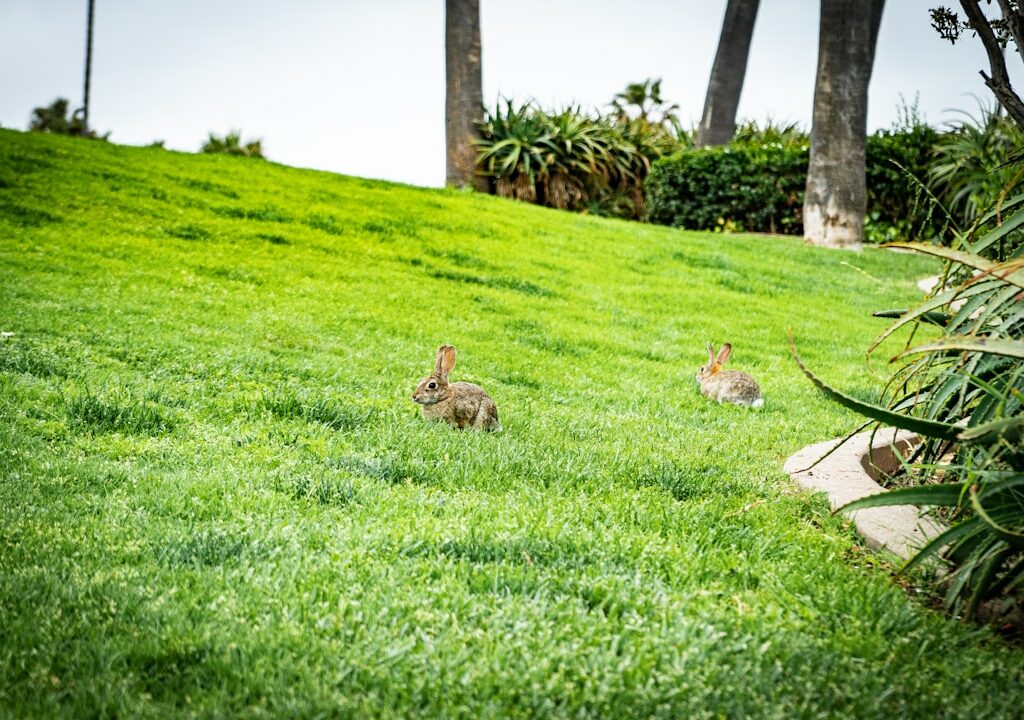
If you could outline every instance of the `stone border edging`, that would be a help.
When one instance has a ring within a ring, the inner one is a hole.
[[[811,490],[826,492],[830,506],[834,510],[856,499],[886,491],[875,480],[879,473],[889,473],[898,468],[899,462],[893,451],[894,447],[904,452],[918,442],[917,435],[907,431],[884,428],[876,432],[874,443],[868,448],[872,433],[868,431],[857,434],[813,468],[806,469],[841,441],[834,439],[803,448],[786,461],[783,468],[798,485]],[[850,517],[870,548],[887,550],[907,560],[929,539],[939,534],[943,529],[939,524],[927,518],[920,517],[917,508],[912,506],[888,506],[852,511]]]
[[[928,294],[940,283],[940,276],[928,276],[917,281],[916,285],[923,293]]]

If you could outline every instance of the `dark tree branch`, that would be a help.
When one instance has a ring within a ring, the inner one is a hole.
[[[998,0],[1000,7],[1002,11],[1003,19],[1007,26],[1019,53],[1024,61],[1024,43],[1021,42],[1024,37],[1024,17],[1019,9],[1015,8],[1009,0]]]
[[[991,77],[982,70],[980,73],[986,84],[992,91],[1000,103],[1019,126],[1024,129],[1024,103],[1012,88],[1008,75],[1000,44],[988,20],[979,6],[978,0],[960,0],[972,28],[976,31],[984,46],[988,56],[991,72]]]

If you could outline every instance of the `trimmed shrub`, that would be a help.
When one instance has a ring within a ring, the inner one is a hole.
[[[940,214],[933,212],[934,203],[928,199],[926,189],[933,152],[941,137],[940,132],[925,124],[917,122],[909,126],[891,130],[881,130],[868,137],[866,151],[867,197],[867,215],[865,225],[865,233],[867,242],[882,242],[913,237],[930,238],[940,234],[943,222]]]
[[[752,125],[741,127],[733,144],[721,147],[687,150],[656,161],[645,183],[648,221],[695,230],[763,232],[802,235],[802,208],[810,146],[806,135],[793,128],[773,128],[770,124],[762,130]],[[901,129],[880,131],[867,138],[867,242],[880,242],[908,236],[913,229],[915,236],[935,236],[940,224],[934,217],[924,189],[930,154],[940,135],[925,124]]]
[[[727,146],[685,151],[657,161],[646,179],[647,219],[655,223],[698,230],[739,231],[802,234],[802,206],[809,152],[807,144],[758,143],[742,141]]]

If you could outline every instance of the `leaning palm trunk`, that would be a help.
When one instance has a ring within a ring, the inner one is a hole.
[[[822,0],[819,36],[819,55],[815,89],[810,152],[803,216],[805,238],[815,244],[838,247],[859,247],[862,241],[866,201],[865,157],[866,147],[867,94],[878,31],[884,0]]]
[[[721,34],[709,82],[702,118],[698,129],[695,143],[698,148],[726,144],[731,141],[735,130],[735,121],[746,69],[759,0],[728,0]]]

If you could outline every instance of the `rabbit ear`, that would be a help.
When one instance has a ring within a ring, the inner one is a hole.
[[[732,349],[731,343],[725,343],[719,351],[716,360],[719,365],[724,365],[730,356]]]
[[[709,356],[709,365],[713,365],[715,361],[715,352],[712,343],[708,342],[706,345]]]
[[[449,345],[445,345],[438,348],[435,365],[435,374],[441,377],[446,378],[453,368],[455,363],[456,351],[454,347]]]

